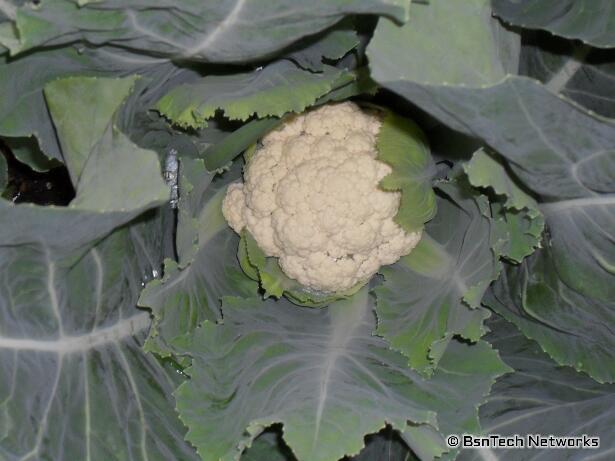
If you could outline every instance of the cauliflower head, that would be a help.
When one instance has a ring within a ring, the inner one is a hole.
[[[291,118],[262,139],[262,145],[248,163],[244,172],[244,183],[234,183],[229,186],[223,202],[223,214],[230,226],[239,234],[246,227],[266,255],[278,258],[279,265],[286,275],[311,289],[324,292],[340,292],[366,281],[384,265],[392,264],[412,250],[419,242],[422,231],[406,233],[393,219],[399,209],[400,193],[381,190],[378,183],[391,172],[391,167],[377,159],[376,141],[382,122],[379,113],[364,111],[354,103],[344,102],[325,106]]]

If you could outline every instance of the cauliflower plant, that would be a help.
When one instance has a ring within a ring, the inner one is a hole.
[[[376,141],[382,122],[380,113],[364,111],[353,102],[326,105],[290,119],[262,139],[262,145],[248,163],[244,172],[244,183],[234,183],[229,186],[223,204],[223,213],[230,226],[239,234],[246,227],[266,255],[276,257],[284,273],[309,288],[324,292],[340,292],[365,282],[384,265],[392,264],[412,250],[420,240],[422,231],[406,233],[393,219],[400,206],[400,193],[379,189],[379,182],[392,171],[391,167],[377,159]]]

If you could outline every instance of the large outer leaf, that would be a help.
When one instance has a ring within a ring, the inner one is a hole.
[[[228,226],[222,214],[222,201],[228,184],[240,175],[237,167],[212,181],[212,175],[205,170],[202,160],[182,159],[180,171],[180,196],[176,242],[179,264],[172,260],[165,261],[164,278],[151,281],[144,289],[139,300],[139,306],[152,308],[155,320],[145,349],[167,356],[171,351],[169,343],[178,336],[190,332],[206,319],[213,320],[220,318],[220,297],[231,295],[251,295],[256,293],[258,285],[246,277],[240,268],[236,257],[239,239]]]
[[[489,459],[495,461],[516,461],[520,459],[536,459],[557,461],[564,459],[612,460],[615,449],[612,441],[615,436],[615,385],[599,385],[593,380],[566,367],[561,367],[548,358],[534,342],[527,339],[511,324],[498,317],[488,322],[492,332],[485,337],[498,349],[503,360],[515,371],[499,379],[494,386],[486,404],[479,411],[484,434],[515,435],[536,434],[579,437],[584,434],[600,437],[600,449],[572,450],[502,450],[462,450],[458,461]]]
[[[613,230],[615,226],[615,194],[605,194],[583,198],[559,201],[552,204],[542,204],[541,209],[547,222],[550,238],[548,242],[559,276],[563,282],[580,293],[592,298],[611,301],[615,299],[615,288],[613,281],[615,262],[615,250],[613,244]],[[609,175],[615,165],[615,150],[613,157],[594,167],[596,175]]]
[[[157,272],[163,255],[162,235],[166,230],[162,215],[144,216],[138,223],[127,225],[129,221],[144,210],[160,203],[160,196],[167,190],[157,170],[158,180],[151,174],[146,179],[133,174],[132,190],[98,190],[100,200],[118,205],[103,212],[91,206],[66,208],[16,205],[0,200],[0,263],[2,270],[0,289],[0,406],[0,458],[8,460],[63,460],[67,459],[144,460],[192,460],[196,456],[183,440],[183,428],[174,414],[171,393],[178,374],[142,352],[140,346],[149,326],[149,315],[134,308],[143,281]],[[122,174],[129,174],[142,166],[143,156],[122,158]],[[123,193],[128,194],[135,208],[123,209]],[[86,185],[80,192],[89,195]]]
[[[401,59],[393,43],[407,43],[413,59],[429,62],[435,45],[418,35],[425,29],[435,30],[449,17],[437,13],[438,1],[415,7],[416,24],[399,27],[385,21],[379,25],[368,51],[375,79],[415,103],[453,128],[482,139],[502,155],[524,185],[537,195],[543,203],[540,207],[550,233],[549,256],[554,259],[559,280],[585,298],[586,314],[597,323],[608,323],[612,315],[613,277],[615,254],[611,229],[615,228],[615,197],[612,178],[614,165],[615,124],[557,96],[535,81],[520,77],[508,77],[498,83],[500,76],[488,69],[509,68],[515,62],[504,54],[491,53],[492,65],[485,70],[477,66],[486,50],[511,49],[501,45],[513,43],[513,39],[501,30],[486,43],[479,42],[480,35],[473,36],[476,49],[463,46],[474,32],[494,27],[491,18],[476,16],[464,23],[465,31],[447,28],[437,38],[451,58],[463,56],[465,62],[478,72],[472,77],[451,72],[426,73],[432,66],[412,66],[410,59]],[[524,314],[533,317],[533,328],[545,328],[566,318],[573,323],[562,329],[571,332],[577,324],[577,320],[561,316],[556,306],[567,302],[563,296],[555,295],[549,305],[534,306],[534,312]],[[552,356],[562,357],[556,348],[577,349],[579,362],[588,354],[583,343],[567,335],[558,335],[559,342],[547,344],[537,338]],[[450,6],[467,12],[466,2],[456,2]],[[600,379],[615,380],[615,375],[607,376],[602,374]],[[565,341],[572,341],[574,348],[565,345]],[[578,362],[569,357],[569,365]],[[615,340],[611,332],[609,344]],[[565,87],[565,80],[558,85]]]
[[[439,421],[447,430],[472,431],[478,427],[476,406],[486,393],[493,379],[505,370],[497,355],[483,343],[476,347],[453,342],[442,360],[445,365],[430,383],[406,368],[406,358],[390,350],[386,342],[371,333],[375,326],[372,301],[365,287],[351,299],[337,302],[322,310],[297,308],[285,300],[265,301],[258,299],[225,298],[223,306],[224,322],[218,325],[206,322],[191,335],[176,340],[176,347],[193,358],[192,365],[186,372],[192,377],[175,392],[181,418],[189,427],[187,438],[194,444],[204,460],[233,460],[266,427],[275,423],[284,423],[284,439],[300,461],[335,461],[345,454],[355,454],[363,447],[363,435],[378,431],[387,422],[407,436],[414,450],[438,454],[444,450],[442,438],[433,430],[434,438],[413,437],[417,430],[426,424],[432,428],[436,421],[432,408],[442,409],[446,416]]]
[[[492,84],[503,78],[507,71],[516,70],[516,62],[520,45],[518,38],[506,32],[492,20],[488,0],[470,0],[462,2],[450,2],[446,0],[430,0],[429,3],[414,3],[411,8],[410,20],[403,26],[399,26],[386,19],[380,20],[367,50],[373,75],[376,81],[393,90],[404,89],[409,81],[427,85],[441,85],[445,87],[462,84],[467,86],[478,87]],[[442,29],[436,37],[432,33],[435,25]],[[493,40],[494,35],[500,38],[499,43]],[[399,52],[400,47],[404,47],[404,53]],[[450,17],[455,17],[456,21],[450,21]]]
[[[140,0],[127,5],[121,0],[88,2],[81,7],[69,0],[55,0],[35,7],[28,5],[18,9],[17,16],[20,44],[11,50],[16,53],[41,45],[57,45],[82,40],[95,44],[112,44],[175,58],[186,58],[218,62],[247,62],[270,56],[300,38],[320,31],[336,23],[346,15],[366,13],[388,15],[400,21],[407,19],[408,2],[404,0],[321,0],[305,3],[288,0],[266,3],[256,0],[228,0],[212,2],[189,0],[180,3],[167,0],[148,1]]]
[[[330,91],[342,71],[327,65],[322,73],[314,73],[299,68],[292,62],[284,59],[247,73],[239,73],[224,75],[209,75],[199,81],[174,88],[157,103],[156,108],[165,116],[181,126],[194,127],[204,126],[207,119],[212,118],[217,110],[221,109],[229,119],[246,120],[255,114],[260,118],[271,116],[281,116],[288,112],[301,112],[319,97]]]
[[[612,382],[615,375],[615,343],[612,327],[615,321],[615,295],[608,299],[589,298],[562,281],[557,261],[553,259],[550,248],[547,247],[526,259],[520,268],[508,267],[483,301],[490,307],[517,325],[526,336],[539,342],[543,349],[560,364],[567,364],[579,371],[584,371],[600,382]],[[603,289],[612,293],[613,289],[612,285]]]
[[[134,308],[144,270],[149,269],[146,262],[136,260],[132,233],[124,230],[113,234],[84,254],[64,253],[39,243],[20,246],[0,246],[0,260],[4,273],[0,291],[0,366],[3,378],[0,383],[0,457],[8,461],[23,459],[64,460],[68,459],[143,460],[183,460],[197,458],[183,440],[184,430],[173,411],[172,388],[178,377],[174,370],[162,366],[141,351],[140,346],[149,325],[148,315]],[[65,228],[63,232],[70,233],[75,229]],[[39,216],[38,225],[46,220]]]
[[[611,0],[492,0],[494,12],[505,21],[521,27],[544,29],[561,36],[571,39],[577,39],[598,47],[615,47],[615,9]]]
[[[492,385],[497,377],[513,370],[502,362],[497,352],[489,344],[482,340],[472,345],[464,344],[454,340],[448,344],[446,351],[442,357],[434,374],[428,382],[431,391],[440,398],[432,402],[433,408],[437,411],[440,431],[444,435],[469,433],[476,434],[481,432],[478,416],[478,407],[489,393]],[[402,436],[420,459],[430,459],[437,454],[439,436],[430,425],[410,426]],[[458,450],[452,450],[437,458],[443,461],[455,459]]]
[[[497,240],[486,197],[472,192],[470,187],[453,182],[439,185],[438,207],[439,211],[435,218],[426,225],[425,233],[416,248],[394,265],[380,268],[386,282],[375,289],[377,296],[378,333],[388,340],[394,348],[407,356],[410,367],[426,373],[432,372],[453,335],[458,334],[475,342],[485,333],[482,323],[489,315],[488,310],[478,307],[483,294],[489,284],[498,274],[500,266],[493,248]]]

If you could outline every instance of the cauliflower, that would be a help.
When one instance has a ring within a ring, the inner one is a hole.
[[[244,183],[234,183],[229,186],[223,202],[223,214],[230,226],[239,234],[246,227],[266,255],[279,258],[279,264],[284,273],[309,288],[324,292],[341,292],[366,281],[384,265],[392,264],[415,248],[421,237],[422,231],[406,233],[393,219],[399,209],[400,193],[380,190],[379,182],[391,172],[391,167],[377,159],[376,139],[382,122],[378,114],[364,112],[353,102],[326,105],[292,118],[262,139],[262,144],[248,164],[244,173]]]

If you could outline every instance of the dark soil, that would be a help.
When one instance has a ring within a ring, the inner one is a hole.
[[[76,195],[67,170],[64,166],[54,168],[45,172],[38,172],[17,160],[6,145],[0,139],[0,153],[5,157],[8,168],[8,183],[5,192],[1,195],[15,203],[31,203],[39,205],[51,205],[66,206]]]

